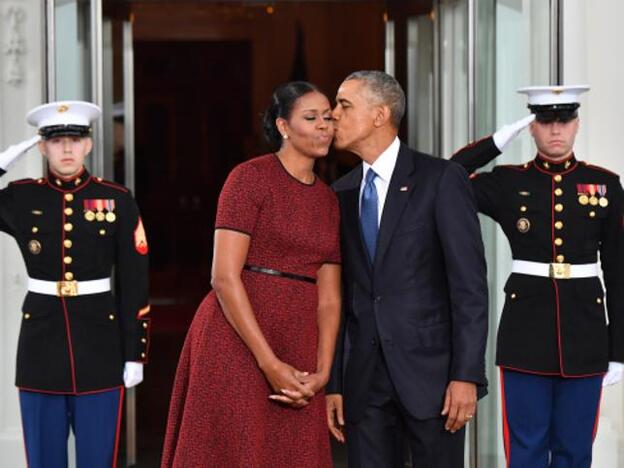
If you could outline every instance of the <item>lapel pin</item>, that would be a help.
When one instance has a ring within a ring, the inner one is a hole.
[[[407,192],[408,190],[408,186],[403,186],[398,189],[402,192]]]

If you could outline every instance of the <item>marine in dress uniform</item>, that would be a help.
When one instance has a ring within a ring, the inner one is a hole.
[[[480,211],[498,222],[509,240],[513,257],[512,272],[504,288],[506,298],[498,331],[496,363],[501,369],[501,388],[503,403],[503,435],[508,466],[522,468],[547,467],[587,467],[591,466],[592,444],[596,429],[603,377],[610,367],[610,380],[617,380],[624,360],[624,300],[622,284],[624,264],[623,194],[619,176],[605,169],[578,160],[571,148],[566,156],[554,160],[542,152],[534,125],[550,131],[549,143],[563,138],[552,126],[577,125],[578,96],[589,88],[585,86],[533,87],[518,90],[528,95],[530,108],[537,122],[530,124],[540,153],[533,160],[521,165],[496,166],[491,172],[476,172],[500,154],[505,144],[533,119],[525,119],[459,151],[452,159],[465,167],[471,176]],[[606,293],[599,277],[599,258],[601,263]]]
[[[78,161],[76,173],[68,176],[56,172],[49,154],[49,177],[14,181],[0,192],[0,229],[15,238],[23,256],[28,274],[28,292],[24,301],[17,356],[16,384],[19,389],[27,459],[30,467],[67,467],[67,439],[70,426],[75,434],[78,468],[109,467],[116,465],[124,386],[129,387],[142,381],[142,365],[147,361],[149,345],[148,266],[148,246],[138,208],[128,189],[90,174],[81,164],[86,154],[72,153],[71,144],[91,149],[90,124],[101,115],[99,108],[91,103],[74,101],[42,105],[28,113],[28,122],[38,127],[40,136],[11,148],[0,155],[0,175],[4,174],[9,164],[39,140],[40,149],[45,153],[47,144],[63,145],[67,159],[61,164]],[[111,292],[113,272],[115,283],[115,295]]]

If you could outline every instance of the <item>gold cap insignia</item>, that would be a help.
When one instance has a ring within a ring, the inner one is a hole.
[[[59,114],[60,113],[63,113],[68,111],[70,107],[64,104],[62,105],[60,105],[57,110]]]

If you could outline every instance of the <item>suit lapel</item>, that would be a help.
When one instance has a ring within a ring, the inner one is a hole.
[[[390,182],[385,202],[381,220],[375,259],[375,266],[382,259],[388,247],[393,234],[409,199],[415,184],[415,162],[410,150],[405,145],[401,144],[396,163]]]

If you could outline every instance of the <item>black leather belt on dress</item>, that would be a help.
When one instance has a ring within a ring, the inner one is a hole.
[[[316,284],[316,279],[309,277],[295,274],[291,273],[283,272],[277,270],[249,265],[245,265],[244,269],[249,271],[287,278],[290,279]]]

